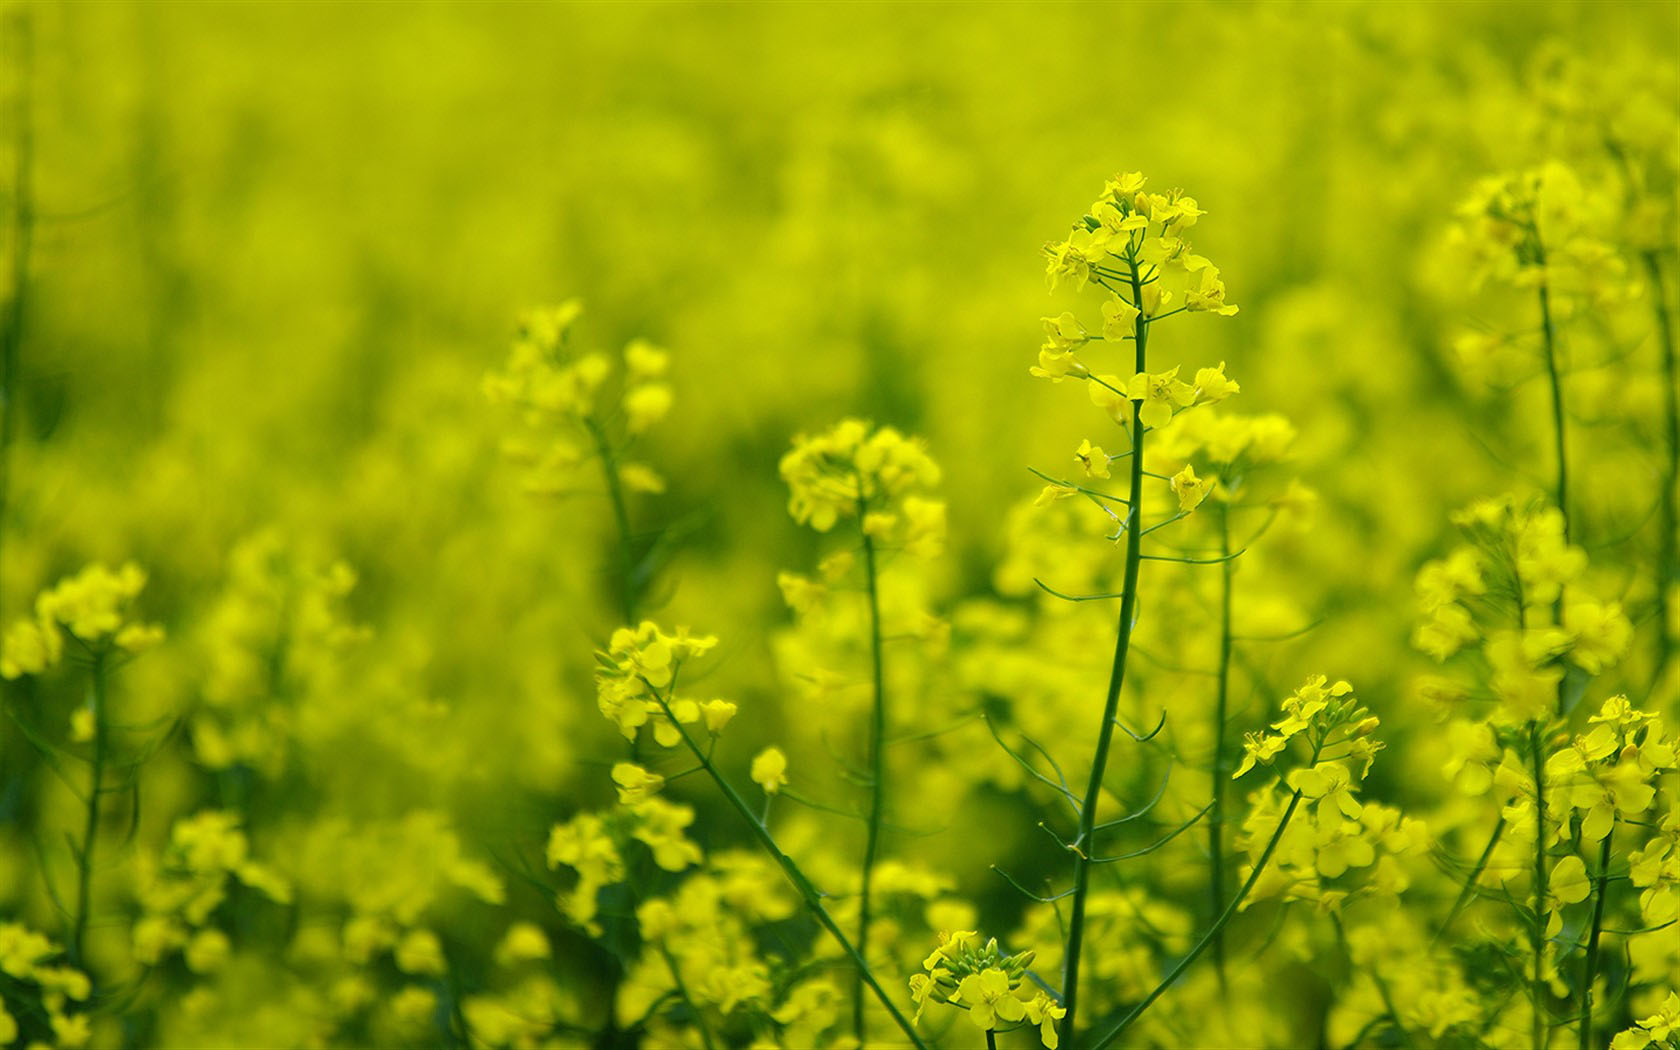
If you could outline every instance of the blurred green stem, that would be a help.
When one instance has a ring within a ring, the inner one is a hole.
[[[1648,250],[1641,255],[1651,286],[1651,294],[1659,338],[1664,392],[1664,420],[1665,456],[1660,503],[1660,540],[1656,603],[1657,612],[1658,652],[1652,682],[1659,682],[1672,656],[1673,619],[1670,592],[1680,580],[1680,495],[1676,492],[1680,483],[1680,366],[1677,362],[1674,330],[1660,260],[1656,252]]]
[[[861,477],[859,483],[858,516],[864,557],[870,620],[870,638],[872,669],[872,709],[869,733],[870,795],[865,847],[860,878],[860,907],[857,944],[860,955],[867,960],[872,898],[872,875],[878,851],[886,787],[886,773],[884,756],[886,715],[881,621],[876,553],[873,539],[864,529],[868,503],[861,495]],[[854,998],[854,1031],[860,1046],[867,1046],[864,1001],[863,972],[857,974]]]
[[[675,958],[666,945],[660,944],[659,951],[672,976],[673,984],[679,998],[693,1015],[695,1027],[699,1031],[705,1050],[714,1050],[715,1042],[698,1004],[694,1001],[680,972]]]
[[[1089,780],[1081,809],[1074,853],[1074,882],[1062,981],[1063,1006],[1067,1009],[1060,1026],[1060,1043],[1071,1047],[1078,1045],[1074,1039],[1078,1001],[1078,983],[1091,869],[1094,830],[1123,682],[1136,609],[1142,535],[1141,523],[1144,427],[1141,420],[1142,402],[1133,401],[1129,463],[1131,468],[1126,527],[1127,542],[1122,601],[1110,678]],[[1145,372],[1149,325],[1141,312],[1134,323],[1136,373]],[[1142,278],[1135,258],[1129,260],[1133,303],[1142,303]]]
[[[1546,368],[1550,387],[1554,445],[1556,465],[1555,501],[1563,519],[1563,539],[1568,544],[1571,534],[1569,507],[1568,466],[1566,444],[1566,419],[1561,378],[1557,360],[1555,333],[1550,301],[1549,286],[1545,277],[1545,254],[1541,248],[1540,265],[1543,277],[1538,292]],[[1560,717],[1564,716],[1567,698],[1567,675],[1558,681],[1556,713]],[[1561,585],[1554,606],[1554,622],[1561,628],[1564,614],[1564,591]]]
[[[92,756],[90,762],[90,780],[82,838],[77,855],[77,882],[76,903],[68,955],[72,966],[85,970],[85,935],[91,908],[91,885],[108,743],[108,717],[106,705],[107,652],[101,648],[94,653],[90,671],[89,703],[93,722]]]
[[[1231,613],[1234,564],[1230,553],[1229,506],[1221,502],[1219,510],[1221,573],[1220,620],[1220,649],[1217,683],[1212,772],[1212,807],[1209,815],[1210,891],[1210,916],[1216,917],[1223,911],[1225,891],[1224,829],[1227,715],[1232,642]],[[1213,944],[1214,960],[1221,988],[1226,984],[1226,955],[1222,928],[1215,937]]]
[[[698,745],[684,724],[676,719],[665,696],[655,691],[654,698],[700,766],[718,787],[724,798],[746,824],[762,848],[772,857],[818,922],[835,940],[860,974],[864,983],[882,1004],[904,1035],[917,1050],[929,1050],[912,1023],[899,1008],[894,999],[880,984],[856,946],[846,936],[822,902],[822,895],[793,860],[781,850],[766,825],[761,822],[737,791],[719,771],[709,756],[709,752]]]
[[[1501,814],[1494,826],[1487,843],[1477,860],[1464,885],[1442,925],[1431,940],[1431,947],[1446,933],[1474,895],[1476,886],[1507,826],[1505,816]]]
[[[1555,502],[1564,519],[1564,538],[1567,543],[1570,537],[1570,528],[1565,416],[1561,378],[1557,357],[1555,333],[1548,284],[1543,280],[1538,289],[1538,295],[1545,363],[1551,398],[1554,452],[1556,465],[1555,486]]]
[[[1069,1044],[1096,1050],[1102,1050],[1113,1042],[1153,1004],[1189,967],[1212,942],[1234,915],[1259,879],[1298,807],[1302,794],[1298,790],[1293,792],[1279,824],[1247,879],[1207,933],[1149,994],[1109,1030],[1093,1038],[1087,1043]]]
[[[1581,990],[1582,1004],[1579,1025],[1579,1050],[1590,1050],[1593,1013],[1593,988],[1597,975],[1600,936],[1602,932],[1609,867],[1611,859],[1611,843],[1614,836],[1615,820],[1613,815],[1612,825],[1601,843],[1598,868],[1593,885],[1594,901],[1593,914],[1583,967],[1583,977]]]
[[[637,622],[638,605],[634,563],[633,534],[616,455],[601,425],[591,417],[585,417],[584,422],[596,446],[605,484],[613,510],[618,536],[619,571],[618,575],[620,612],[624,625],[634,627]]]
[[[1535,789],[1536,839],[1534,850],[1534,912],[1531,944],[1534,954],[1532,984],[1532,1046],[1538,1050],[1545,1050],[1551,1032],[1546,1018],[1545,999],[1548,990],[1544,972],[1544,956],[1547,939],[1545,933],[1547,923],[1548,875],[1546,867],[1546,815],[1544,773],[1544,723],[1534,722],[1531,729],[1532,767]]]

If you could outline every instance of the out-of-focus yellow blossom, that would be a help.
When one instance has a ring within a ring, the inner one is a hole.
[[[63,655],[61,627],[86,645],[99,649],[109,646],[132,653],[151,648],[161,642],[165,634],[159,625],[130,620],[128,607],[146,584],[146,573],[131,561],[114,571],[101,564],[91,564],[76,575],[64,579],[36,597],[34,619],[13,621],[0,641],[0,676],[11,680],[25,674],[37,674],[57,664]]]
[[[780,472],[789,489],[789,511],[795,521],[827,533],[841,519],[894,513],[910,497],[939,484],[940,472],[921,441],[905,437],[892,427],[877,427],[857,419],[847,419],[822,434],[800,436],[780,461]]]
[[[767,795],[776,795],[788,782],[786,757],[779,748],[769,747],[760,752],[752,761],[750,773],[751,779],[758,784]]]
[[[619,801],[624,804],[634,804],[654,795],[664,786],[665,778],[633,763],[622,762],[614,764],[611,772],[613,781],[617,786]]]

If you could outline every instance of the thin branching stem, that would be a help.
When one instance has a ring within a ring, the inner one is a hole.
[[[661,945],[659,950],[672,976],[673,984],[678,997],[693,1015],[695,1027],[699,1031],[705,1050],[715,1050],[715,1042],[699,1006],[692,997],[680,972],[676,959],[667,946]]]
[[[1086,852],[1074,852],[1073,892],[1062,979],[1062,999],[1066,1012],[1060,1027],[1062,1045],[1078,1046],[1074,1038],[1078,1003],[1078,982],[1085,927],[1085,914],[1092,866],[1088,854],[1099,807],[1107,762],[1115,726],[1136,609],[1142,535],[1140,528],[1142,499],[1144,427],[1141,418],[1141,403],[1133,401],[1132,406],[1130,484],[1127,512],[1127,542],[1121,604],[1113,662],[1089,780],[1081,810],[1077,842]],[[1135,323],[1135,372],[1145,372],[1149,328],[1140,314]],[[1141,276],[1135,261],[1130,262],[1130,277],[1135,301],[1141,301]]]
[[[1645,251],[1642,257],[1649,281],[1659,340],[1664,392],[1664,465],[1662,482],[1657,591],[1656,598],[1658,651],[1652,682],[1660,682],[1673,653],[1673,612],[1670,601],[1670,591],[1680,580],[1680,412],[1680,363],[1677,359],[1674,327],[1659,257],[1654,251]]]
[[[1550,1032],[1546,1020],[1544,1005],[1548,990],[1544,966],[1546,914],[1548,891],[1548,873],[1546,867],[1546,817],[1543,744],[1545,733],[1543,723],[1535,722],[1531,733],[1532,755],[1532,771],[1535,787],[1535,810],[1536,832],[1534,851],[1534,912],[1531,942],[1533,953],[1532,990],[1532,1045],[1538,1050],[1546,1050]]]
[[[1555,465],[1555,502],[1564,517],[1564,539],[1569,540],[1568,471],[1564,403],[1548,284],[1543,279],[1538,290],[1538,295],[1544,356],[1550,391]]]
[[[1089,1039],[1073,1045],[1100,1050],[1110,1045],[1160,997],[1164,994],[1210,945],[1246,899],[1259,879],[1289,824],[1302,798],[1302,793],[1297,789],[1292,794],[1278,826],[1255,865],[1250,875],[1206,934],[1151,992],[1109,1030]]]
[[[1234,565],[1227,559],[1222,565],[1220,599],[1220,646],[1213,731],[1212,796],[1209,824],[1209,882],[1210,916],[1220,915],[1224,908],[1225,886],[1224,842],[1226,770],[1226,742],[1231,651],[1233,642],[1231,609]],[[1226,957],[1223,930],[1219,930],[1213,941],[1214,962],[1221,988],[1226,987]],[[1229,508],[1221,502],[1218,516],[1222,556],[1228,559],[1230,555]]]
[[[595,444],[606,488],[612,507],[618,534],[617,550],[618,558],[619,610],[626,625],[633,627],[637,621],[638,605],[633,550],[634,538],[616,455],[602,425],[592,417],[586,417],[584,423]]]
[[[873,993],[911,1044],[919,1050],[928,1050],[925,1042],[891,996],[881,985],[857,947],[845,934],[822,902],[822,895],[793,860],[780,847],[766,825],[756,816],[741,795],[716,767],[706,750],[697,743],[684,724],[676,719],[664,694],[653,691],[655,701],[677,731],[683,743],[716,785],[728,804],[746,824],[761,847],[771,856],[819,924],[833,938],[857,969],[865,986]]]
[[[1506,819],[1502,813],[1496,822],[1487,843],[1471,871],[1462,889],[1444,921],[1431,940],[1431,947],[1447,932],[1475,894],[1477,884],[1506,828]]]
[[[1599,961],[1600,938],[1603,928],[1608,871],[1611,858],[1611,845],[1614,834],[1614,816],[1612,825],[1601,843],[1598,868],[1594,882],[1594,907],[1583,966],[1579,1031],[1579,1050],[1590,1050],[1593,1015],[1593,992]]]
[[[860,495],[858,509],[870,618],[870,642],[872,673],[872,706],[869,732],[870,794],[865,846],[860,875],[860,903],[857,942],[859,954],[867,960],[869,928],[872,918],[872,875],[878,852],[886,790],[885,736],[887,719],[882,636],[876,551],[873,538],[862,527],[868,510],[864,500]],[[854,1031],[859,1045],[867,1045],[864,1003],[863,971],[860,967],[854,990]]]

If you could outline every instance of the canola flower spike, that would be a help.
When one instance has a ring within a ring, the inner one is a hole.
[[[798,436],[778,467],[789,490],[789,512],[795,521],[826,533],[841,521],[856,521],[868,611],[871,705],[867,736],[867,785],[869,793],[864,850],[860,865],[856,946],[868,958],[875,901],[873,882],[890,788],[886,752],[890,715],[883,639],[880,555],[895,549],[926,560],[943,551],[947,524],[945,503],[925,494],[939,483],[941,472],[920,439],[907,438],[893,428],[848,418],[822,434]],[[828,589],[787,573],[777,579],[788,603],[809,617],[827,597]],[[853,994],[853,1035],[862,1044],[867,1038],[861,974]],[[773,796],[782,784],[772,761],[766,765],[762,778],[756,761],[752,777]],[[849,551],[839,565],[830,562],[826,575],[834,578],[854,563]],[[1060,340],[1080,338],[1079,334],[1052,329]]]
[[[1195,199],[1176,189],[1164,194],[1146,192],[1144,176],[1134,172],[1115,177],[1065,241],[1045,246],[1049,287],[1099,285],[1108,295],[1101,308],[1100,341],[1071,310],[1043,321],[1046,338],[1031,374],[1057,382],[1073,377],[1085,381],[1090,402],[1129,434],[1129,481],[1124,520],[1094,492],[1090,494],[1116,526],[1112,540],[1126,539],[1125,569],[1113,662],[1089,783],[1079,809],[1080,825],[1073,843],[1074,877],[1061,991],[1066,1013],[1059,1026],[1061,1041],[1071,1043],[1076,1031],[1091,861],[1088,853],[1134,627],[1140,563],[1149,559],[1211,565],[1235,556],[1207,559],[1172,557],[1142,552],[1143,538],[1189,514],[1212,492],[1214,483],[1187,465],[1167,485],[1180,504],[1179,514],[1143,528],[1145,434],[1169,428],[1178,415],[1198,406],[1221,402],[1241,389],[1224,375],[1225,364],[1196,370],[1194,384],[1180,379],[1180,366],[1150,373],[1147,352],[1151,332],[1158,323],[1183,313],[1237,314],[1237,306],[1227,303],[1218,267],[1193,252],[1185,235],[1204,213]],[[1098,372],[1075,355],[1101,352],[1128,341],[1133,342],[1132,366],[1118,372]],[[1094,459],[1099,452],[1088,439],[1075,454],[1087,477],[1107,477],[1109,466]],[[1050,479],[1037,504],[1052,504],[1084,490],[1079,486]]]
[[[40,594],[34,604],[34,618],[14,621],[6,630],[0,646],[0,676],[11,680],[26,674],[39,674],[57,665],[64,655],[62,630],[95,651],[113,647],[134,654],[156,646],[164,639],[163,627],[129,618],[129,607],[146,584],[146,573],[132,561],[114,570],[96,562]]]
[[[906,437],[892,427],[877,427],[863,420],[847,419],[821,434],[799,436],[779,464],[780,475],[789,488],[788,511],[795,521],[819,532],[829,532],[839,521],[875,515],[872,531],[880,542],[901,536],[906,547],[929,542],[921,537],[931,535],[943,539],[943,506],[920,495],[938,485],[942,473],[920,440]]]
[[[619,613],[625,622],[637,621],[647,559],[652,555],[632,528],[628,496],[632,493],[656,495],[666,492],[667,481],[653,466],[628,459],[637,441],[669,414],[676,398],[667,378],[670,353],[641,338],[632,339],[617,357],[601,351],[579,352],[571,336],[584,307],[578,299],[525,313],[503,370],[487,373],[481,385],[487,401],[506,408],[515,421],[501,444],[504,457],[523,469],[523,489],[535,496],[560,497],[586,487],[585,473],[595,468],[611,505],[617,533],[616,587]]]

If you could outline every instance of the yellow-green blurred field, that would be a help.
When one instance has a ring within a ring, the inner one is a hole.
[[[0,699],[0,1046],[302,1047],[1329,1046],[1680,1047],[1680,603],[1674,343],[1680,143],[1680,4],[1666,3],[838,4],[6,4],[0,7]]]

